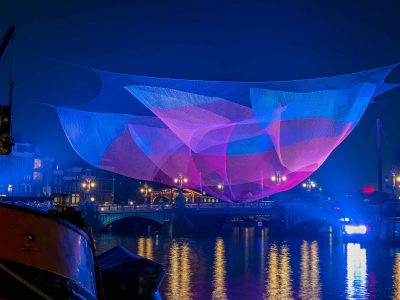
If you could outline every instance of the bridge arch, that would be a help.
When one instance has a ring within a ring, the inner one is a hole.
[[[147,221],[156,225],[162,226],[164,218],[165,217],[154,214],[144,214],[140,215],[136,214],[101,214],[100,217],[101,229],[105,229],[112,225],[117,224],[124,221],[132,221],[136,219],[136,220]]]
[[[163,224],[154,219],[145,217],[137,216],[129,216],[131,217],[126,217],[110,221],[104,224],[100,230],[112,230],[118,232],[131,232],[144,233],[150,231],[163,231]]]
[[[164,195],[159,195],[155,197],[153,201],[154,204],[167,204],[171,202],[171,199],[168,197]]]

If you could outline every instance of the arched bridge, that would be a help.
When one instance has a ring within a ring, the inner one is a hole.
[[[162,224],[171,221],[179,215],[183,214],[187,217],[195,215],[220,215],[243,216],[270,216],[273,208],[273,201],[266,202],[240,203],[202,203],[186,204],[185,207],[177,208],[170,204],[135,205],[90,205],[82,210],[86,220],[94,229],[101,229],[116,221],[124,218],[137,217],[146,218]]]

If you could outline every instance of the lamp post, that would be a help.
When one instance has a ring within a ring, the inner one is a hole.
[[[90,197],[91,192],[96,186],[95,177],[91,176],[86,176],[81,184],[81,187],[84,189],[85,193],[85,200],[87,201],[89,198],[92,202],[96,201],[94,197]]]
[[[285,175],[281,175],[280,172],[276,172],[276,174],[271,176],[270,178],[272,182],[278,185],[287,181],[287,176]]]
[[[224,187],[224,185],[220,183],[220,184],[217,185],[217,189],[220,194],[223,194],[224,192],[225,185]],[[219,198],[217,201],[219,202]]]
[[[178,177],[177,176],[174,180],[174,183],[177,185],[180,190],[181,190],[184,184],[188,182],[188,178],[185,177],[181,174],[179,174]]]
[[[306,180],[306,181],[302,183],[302,187],[308,191],[310,191],[317,187],[317,185],[313,180],[309,179]]]
[[[140,191],[144,196],[145,203],[149,203],[148,199],[148,195],[152,192],[152,190],[146,183],[140,190]]]
[[[390,187],[392,191],[392,195],[395,196],[395,191],[396,189],[400,189],[400,173],[396,172],[393,168],[391,171],[391,175],[390,182],[389,184],[389,178],[386,177],[385,180],[386,182]]]
[[[179,174],[174,180],[174,182],[178,188],[178,195],[175,199],[175,205],[184,209],[186,201],[185,198],[182,193],[182,188],[184,184],[188,182],[188,178],[185,177],[181,174]]]

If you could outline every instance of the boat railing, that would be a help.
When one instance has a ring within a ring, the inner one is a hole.
[[[46,212],[53,207],[51,201],[40,202],[36,201],[4,201],[4,203],[12,204],[18,206],[33,209],[44,212]]]

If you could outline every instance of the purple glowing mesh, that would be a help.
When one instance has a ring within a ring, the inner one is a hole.
[[[82,106],[71,108],[61,107],[57,109],[64,130],[72,146],[81,157],[94,166],[134,178],[173,185],[173,179],[180,174],[188,178],[187,187],[197,189],[224,200],[238,202],[258,200],[272,194],[292,188],[311,175],[327,158],[332,151],[345,139],[358,123],[371,99],[397,85],[384,84],[384,78],[395,66],[391,66],[363,72],[326,78],[281,82],[220,82],[164,79],[120,74],[94,70],[103,82],[102,92],[91,102]],[[217,188],[222,184],[223,190]]]

